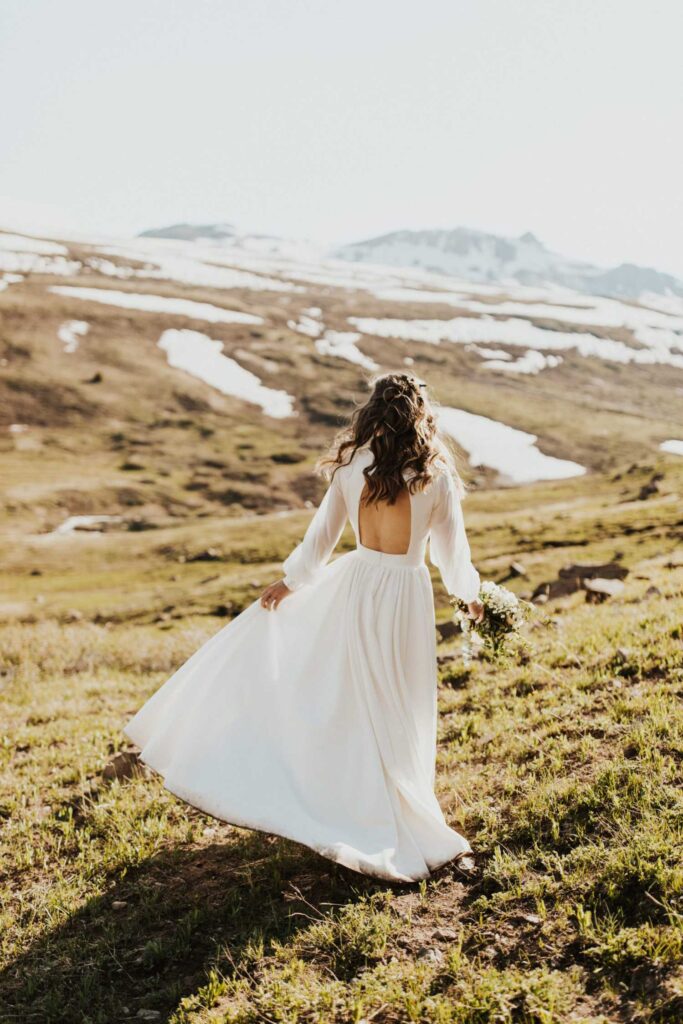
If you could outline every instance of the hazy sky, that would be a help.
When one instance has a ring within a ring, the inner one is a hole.
[[[0,0],[0,219],[7,218],[8,198],[47,205],[76,226],[122,234],[176,221],[229,221],[248,229],[333,241],[353,240],[402,227],[448,227],[461,224],[507,234],[532,230],[555,250],[601,262],[633,260],[683,275],[683,0],[106,0]]]

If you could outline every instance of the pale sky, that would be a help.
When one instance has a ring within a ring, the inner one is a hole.
[[[350,241],[401,228],[468,226],[514,236],[530,229],[554,250],[602,263],[634,261],[683,276],[683,0],[104,0],[0,0],[0,220],[8,220],[11,199],[22,212],[39,203],[74,227],[122,234],[179,221],[236,223],[241,228],[332,242]]]

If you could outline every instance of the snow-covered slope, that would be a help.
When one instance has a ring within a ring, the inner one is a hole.
[[[197,243],[219,250],[318,262],[326,257],[364,264],[420,270],[435,274],[443,274],[468,282],[492,284],[542,286],[559,286],[588,294],[630,299],[646,296],[664,296],[683,297],[683,282],[670,275],[654,269],[625,263],[609,268],[567,258],[550,250],[530,232],[514,239],[461,227],[450,230],[402,230],[330,250],[322,244],[244,231],[228,223],[198,225],[180,223],[146,231],[139,237]]]
[[[617,458],[650,457],[658,448],[676,455],[683,384],[683,296],[654,294],[651,277],[640,300],[585,293],[547,281],[559,268],[597,284],[593,268],[558,260],[529,235],[516,244],[484,235],[472,249],[454,235],[444,250],[452,273],[436,273],[420,266],[335,259],[323,248],[215,225],[170,227],[139,238],[53,238],[0,231],[0,308],[7,327],[0,378],[0,422],[18,445],[34,443],[29,431],[100,420],[105,450],[129,420],[135,437],[142,417],[183,433],[200,417],[208,436],[223,437],[226,428],[257,432],[260,451],[277,420],[277,452],[287,437],[294,448],[303,436],[322,446],[372,374],[405,366],[437,388],[450,431],[473,460],[510,482],[559,476],[614,464]],[[255,479],[243,493],[249,507],[269,508],[270,492]],[[532,285],[510,279],[531,269],[546,283]],[[271,462],[266,460],[262,479],[270,481]],[[291,502],[296,491],[289,489],[282,499]],[[195,448],[186,446],[190,466]]]
[[[282,238],[274,235],[245,231],[231,224],[223,223],[198,225],[182,222],[173,225],[149,229],[141,233],[138,237],[143,238],[184,241],[213,246],[217,249],[239,250],[297,259],[309,258],[314,259],[322,258],[328,247],[322,244],[302,239]]]
[[[648,268],[625,263],[613,268],[600,268],[587,263],[571,260],[550,251],[531,232],[516,238],[508,238],[460,227],[450,230],[403,230],[340,247],[334,254],[339,258],[354,261],[406,267],[418,267],[432,272],[445,273],[466,280],[491,283],[516,282],[529,285],[555,284],[592,294],[634,298],[647,293],[651,294],[683,296],[683,283],[670,275]]]

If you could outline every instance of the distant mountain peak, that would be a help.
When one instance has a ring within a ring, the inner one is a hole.
[[[506,237],[464,227],[457,227],[452,229],[400,230],[338,248],[333,254],[339,258],[361,262],[418,268],[475,282],[495,284],[515,280],[522,284],[531,286],[558,285],[582,292],[620,298],[637,298],[646,293],[683,297],[683,282],[668,274],[649,268],[626,263],[610,268],[603,268],[580,261],[567,258],[548,249],[532,232],[528,231],[517,238]]]
[[[171,238],[187,241],[194,241],[202,239],[221,240],[234,237],[237,233],[235,226],[227,223],[219,223],[204,225],[199,225],[182,222],[176,224],[160,228],[149,229],[140,233],[139,237]]]

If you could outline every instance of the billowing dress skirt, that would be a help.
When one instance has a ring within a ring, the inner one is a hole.
[[[448,826],[434,792],[437,714],[435,629],[433,595],[422,542],[431,528],[431,558],[470,601],[478,591],[478,576],[471,565],[457,497],[451,486],[431,487],[435,494],[412,495],[411,545],[405,555],[387,554],[362,546],[327,563],[348,515],[357,529],[356,472],[337,473],[301,543],[284,563],[285,579],[294,592],[271,612],[255,601],[192,655],[125,726],[125,734],[141,748],[141,759],[162,775],[166,787],[177,796],[221,820],[293,839],[354,870],[389,880],[416,881],[470,847],[466,839]]]

